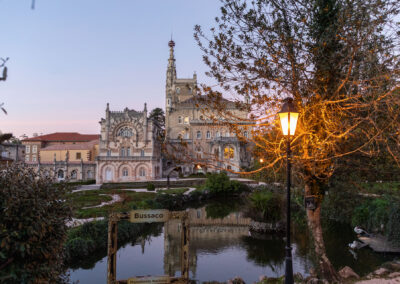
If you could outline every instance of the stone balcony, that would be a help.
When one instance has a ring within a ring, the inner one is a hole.
[[[96,159],[98,161],[147,161],[158,160],[151,156],[97,156]]]

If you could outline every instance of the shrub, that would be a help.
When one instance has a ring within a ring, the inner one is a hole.
[[[249,203],[248,214],[256,220],[265,222],[269,222],[273,223],[281,220],[283,216],[284,202],[282,197],[280,194],[267,191],[257,191],[252,193],[249,197]]]
[[[147,183],[147,186],[146,187],[148,191],[155,191],[155,185],[152,183]]]
[[[65,269],[63,265],[64,258],[63,245],[67,237],[67,230],[66,221],[71,219],[72,211],[66,201],[66,187],[64,183],[54,186],[52,179],[43,175],[32,169],[20,164],[13,164],[5,168],[0,169],[0,222],[1,242],[0,263],[2,267],[0,271],[0,280],[10,283],[53,283],[66,281],[62,275]]]
[[[210,194],[215,195],[224,195],[236,193],[239,193],[243,191],[247,190],[247,186],[243,184],[238,181],[231,181],[227,174],[224,172],[220,172],[222,173],[215,173],[207,174],[207,178],[205,184],[203,188],[206,190],[209,190]]]
[[[389,207],[390,205],[389,200],[380,198],[372,200],[368,200],[363,203],[359,206],[355,208],[352,219],[352,226],[361,226],[365,228],[370,231],[384,231],[382,227],[386,225],[389,219]]]

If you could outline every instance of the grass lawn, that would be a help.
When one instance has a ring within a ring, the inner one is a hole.
[[[132,210],[133,207],[139,205],[143,201],[147,199],[151,199],[155,197],[157,193],[147,192],[140,192],[118,191],[113,191],[107,190],[109,194],[119,194],[122,199],[122,201],[113,204],[95,208],[85,209],[76,209],[74,213],[74,217],[77,218],[105,217],[109,215],[109,213],[114,212],[126,212]],[[103,194],[102,190],[99,191]]]
[[[92,191],[80,191],[82,192],[70,193],[68,194],[68,198],[71,202],[72,205],[74,209],[80,209],[78,208],[93,206],[101,204],[102,202],[106,202],[112,200],[112,197],[107,195],[98,195],[100,194]]]
[[[171,189],[162,190],[158,190],[156,191],[160,193],[173,194],[182,194],[190,189],[188,188],[169,188]]]

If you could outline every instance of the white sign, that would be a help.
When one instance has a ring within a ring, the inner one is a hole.
[[[168,221],[169,214],[169,210],[134,210],[130,211],[130,222],[135,223],[145,223],[160,222],[164,222]]]

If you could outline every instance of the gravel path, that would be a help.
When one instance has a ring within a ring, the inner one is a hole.
[[[107,196],[111,196],[112,198],[112,200],[111,201],[103,202],[101,204],[93,206],[86,207],[82,207],[82,209],[86,209],[102,207],[108,205],[121,201],[121,197],[117,194],[98,194],[100,195]]]
[[[95,218],[79,219],[71,218],[73,219],[65,224],[69,227],[75,227],[83,224],[89,222],[97,221],[102,220],[105,218],[103,217],[99,217]]]

